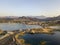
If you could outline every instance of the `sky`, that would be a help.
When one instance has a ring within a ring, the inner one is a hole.
[[[60,0],[0,0],[0,16],[41,16],[42,15],[50,17],[55,16],[56,16],[60,15]]]

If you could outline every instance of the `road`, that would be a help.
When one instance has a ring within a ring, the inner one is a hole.
[[[15,37],[14,39],[15,34],[9,33],[4,36],[0,38],[0,45],[16,45]]]

